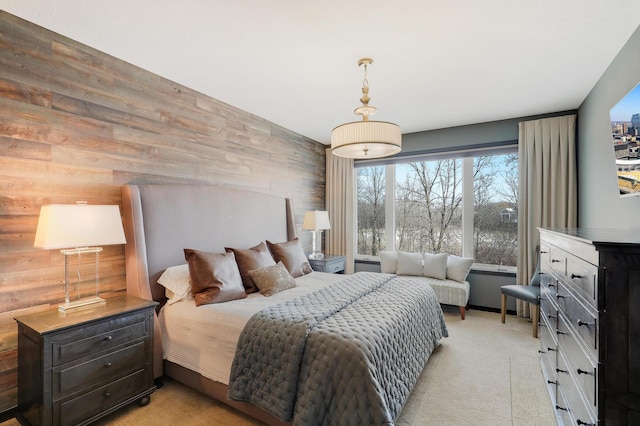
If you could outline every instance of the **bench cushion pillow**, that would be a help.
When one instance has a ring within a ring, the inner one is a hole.
[[[423,274],[424,276],[443,280],[447,278],[447,261],[449,256],[448,253],[439,253],[437,254],[425,253],[423,258],[424,266],[424,270]]]
[[[397,272],[395,274],[400,275],[423,276],[423,257],[421,253],[411,253],[399,251],[397,254],[398,260]]]

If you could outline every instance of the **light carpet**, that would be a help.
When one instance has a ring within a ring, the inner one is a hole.
[[[460,318],[458,309],[445,307],[445,315],[450,337],[443,339],[431,357],[396,423],[400,426],[427,425],[479,425],[546,426],[557,425],[538,362],[539,340],[532,337],[532,324],[525,319],[508,316],[506,324],[501,324],[499,314],[469,309],[463,322]],[[130,426],[139,425],[259,425],[260,423],[227,406],[171,380],[166,380],[164,387],[152,394],[150,405],[143,407],[133,404],[111,415],[98,423],[104,425]],[[5,426],[17,425],[17,421],[11,420],[0,425]]]

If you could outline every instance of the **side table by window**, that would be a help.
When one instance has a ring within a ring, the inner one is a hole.
[[[314,271],[331,273],[335,273],[344,274],[346,266],[346,256],[338,255],[325,254],[324,258],[320,259],[309,259],[310,265]]]

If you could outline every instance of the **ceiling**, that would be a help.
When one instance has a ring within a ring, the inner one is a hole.
[[[394,122],[406,133],[574,109],[578,107],[640,23],[637,0],[546,0],[524,1],[502,0],[350,0],[185,0],[56,0],[50,3],[39,0],[0,0],[0,8],[6,11],[263,118],[325,144],[329,143],[332,127],[360,118],[352,113],[359,103],[364,72],[356,63],[362,56],[375,59],[368,71],[371,104],[379,109],[373,119]]]

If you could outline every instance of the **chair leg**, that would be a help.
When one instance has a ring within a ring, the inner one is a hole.
[[[506,310],[507,298],[506,294],[501,294],[501,322],[504,323],[505,323],[506,315]]]
[[[540,306],[538,305],[532,305],[532,312],[533,332],[533,337],[536,338],[538,337],[539,315],[540,315]]]
[[[459,309],[462,321],[463,320],[465,320],[465,310],[466,310],[464,306],[460,306]]]

